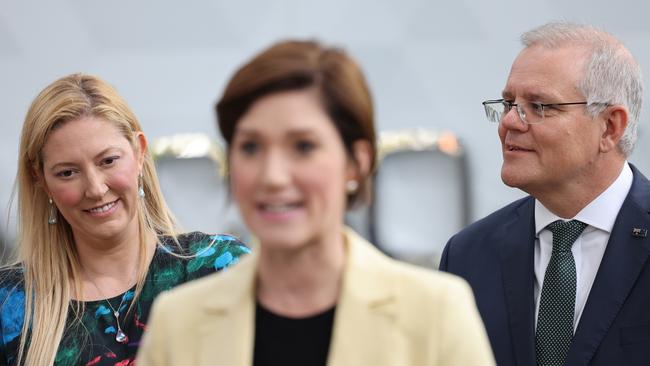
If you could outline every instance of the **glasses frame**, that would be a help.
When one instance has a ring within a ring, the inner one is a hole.
[[[493,100],[487,100],[483,102],[482,101],[488,121],[496,123],[501,123],[505,115],[515,106],[521,121],[526,124],[541,124],[544,120],[544,112],[546,108],[553,107],[571,105],[593,105],[600,104],[608,106],[610,105],[607,103],[602,103],[598,102],[594,103],[590,103],[586,101],[578,102],[550,103],[529,103],[541,107],[541,117],[539,121],[535,122],[530,122],[526,117],[526,112],[520,105],[520,103],[515,103],[502,99],[497,99]],[[491,117],[493,110],[489,110],[489,106],[494,104],[501,104],[504,106],[504,110],[496,121],[496,117]]]

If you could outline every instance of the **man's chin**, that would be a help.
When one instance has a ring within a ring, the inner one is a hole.
[[[523,189],[526,183],[526,178],[520,173],[510,171],[507,169],[502,169],[501,174],[501,178],[504,184],[510,187],[514,188]]]

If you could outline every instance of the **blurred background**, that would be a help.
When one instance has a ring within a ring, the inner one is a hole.
[[[55,2],[24,0],[3,0],[0,4],[0,109],[2,113],[0,140],[0,211],[2,222],[0,235],[9,246],[15,237],[15,224],[8,209],[15,176],[20,127],[30,102],[48,83],[68,73],[83,72],[99,75],[118,89],[138,116],[150,141],[158,150],[164,192],[186,228],[210,232],[228,231],[247,236],[224,195],[217,191],[218,169],[202,169],[207,161],[218,164],[219,149],[213,107],[233,71],[256,52],[278,40],[289,38],[308,38],[343,47],[357,59],[364,70],[374,96],[378,128],[383,134],[382,145],[386,156],[377,176],[377,202],[352,214],[349,221],[388,252],[400,257],[425,256],[414,261],[433,266],[446,239],[466,223],[482,217],[524,194],[503,185],[499,176],[501,157],[495,125],[487,122],[480,102],[500,96],[511,64],[520,49],[519,34],[547,21],[566,20],[598,25],[623,40],[648,74],[650,67],[650,25],[647,21],[650,3],[639,1],[522,1],[340,0],[316,1],[299,0],[127,1],[60,0]],[[630,161],[650,175],[650,142],[647,102],[642,111],[638,144]],[[169,149],[172,140],[184,146],[193,145],[191,151]],[[192,157],[196,169],[177,160]],[[194,137],[178,140],[178,135],[190,133]]]

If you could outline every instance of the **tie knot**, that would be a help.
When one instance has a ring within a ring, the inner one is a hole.
[[[553,233],[553,251],[569,251],[575,241],[581,234],[587,225],[581,221],[575,220],[567,221],[557,220],[548,225],[549,230]]]

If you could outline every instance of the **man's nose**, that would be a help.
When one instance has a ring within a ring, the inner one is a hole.
[[[525,131],[528,129],[528,124],[524,122],[519,111],[519,106],[513,106],[509,111],[504,113],[501,119],[500,123],[504,129],[514,130]]]

